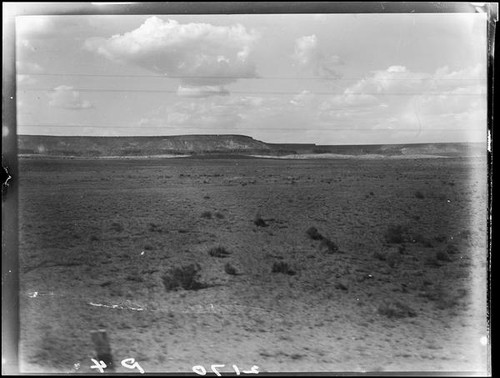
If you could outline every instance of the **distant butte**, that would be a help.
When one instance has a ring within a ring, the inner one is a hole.
[[[113,157],[183,156],[187,155],[212,157],[221,156],[225,157],[251,155],[276,157],[294,155],[326,156],[331,155],[367,156],[371,155],[378,156],[424,156],[478,156],[485,153],[484,145],[476,143],[442,143],[363,145],[326,145],[291,143],[266,143],[244,135],[219,134],[214,135],[145,136],[123,137],[112,136],[106,137],[84,136],[58,136],[18,135],[18,151],[19,155],[66,157]]]

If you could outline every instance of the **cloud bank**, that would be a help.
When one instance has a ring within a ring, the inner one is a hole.
[[[167,130],[169,134],[199,133],[249,133],[255,138],[270,142],[284,140],[286,133],[290,141],[295,141],[300,132],[304,141],[322,144],[349,143],[397,143],[403,140],[410,142],[483,140],[486,127],[486,99],[484,81],[485,68],[476,66],[454,71],[444,66],[433,73],[414,72],[403,66],[394,65],[382,70],[373,71],[345,88],[341,93],[329,95],[309,89],[286,95],[234,96],[213,96],[194,100],[190,97],[204,97],[204,93],[186,91],[178,101],[164,106],[144,116],[138,125],[144,127],[144,133],[151,127]]]
[[[440,68],[433,73],[413,72],[406,67],[395,65],[383,70],[374,71],[365,78],[359,80],[347,88],[340,94],[329,97],[318,103],[317,112],[318,118],[322,123],[339,124],[350,128],[379,132],[381,142],[399,138],[403,134],[416,140],[434,140],[439,133],[445,141],[452,135],[469,135],[468,140],[481,139],[486,126],[486,71],[483,64],[453,71],[446,67]],[[375,135],[371,135],[373,141],[376,141]]]

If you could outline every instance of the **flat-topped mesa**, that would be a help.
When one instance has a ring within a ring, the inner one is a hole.
[[[217,158],[226,156],[233,157],[254,155],[263,157],[308,158],[372,157],[400,157],[404,158],[423,157],[456,157],[485,156],[486,148],[485,143],[437,143],[358,145],[326,145],[310,143],[266,143],[245,135],[223,134],[207,135],[145,136],[124,137],[120,136],[56,136],[18,135],[18,151],[20,155],[32,155],[62,157],[153,157],[183,155],[191,155]]]
[[[223,153],[267,153],[272,149],[265,143],[243,135],[189,135],[167,136],[108,137],[74,136],[49,136],[19,135],[18,140],[19,154],[31,154],[61,156],[147,156],[171,154],[175,155],[190,154]]]

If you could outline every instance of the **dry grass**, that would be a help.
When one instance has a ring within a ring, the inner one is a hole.
[[[449,287],[448,288],[441,282],[439,282],[427,288],[424,292],[419,295],[422,297],[428,299],[433,302],[438,309],[442,310],[451,309],[456,307],[460,305],[460,300],[467,296],[467,290],[463,289],[459,289],[455,290]]]
[[[401,264],[403,260],[401,255],[399,251],[391,251],[386,255],[386,259],[385,260],[389,267],[391,268],[395,268]]]
[[[427,238],[420,234],[416,234],[412,236],[411,241],[414,243],[418,243],[424,246],[424,247],[431,248],[433,247],[432,241],[428,238]]]
[[[113,222],[110,227],[110,230],[117,232],[122,232],[124,229],[123,225],[121,223],[117,222]]]
[[[469,316],[480,312],[481,299],[471,295],[461,300],[457,289],[470,287],[481,274],[473,252],[482,248],[478,236],[458,235],[470,218],[468,195],[475,192],[464,179],[470,167],[441,160],[393,160],[389,170],[386,161],[315,161],[241,160],[237,166],[230,161],[173,159],[166,161],[99,162],[91,161],[24,161],[20,190],[20,267],[32,269],[21,273],[21,356],[47,371],[57,364],[71,367],[91,346],[85,330],[101,327],[110,329],[113,351],[120,358],[139,356],[139,350],[153,359],[138,361],[147,371],[160,372],[167,365],[156,362],[157,352],[167,356],[169,370],[184,369],[186,362],[216,359],[218,352],[202,341],[215,335],[227,359],[247,369],[254,363],[251,351],[281,349],[288,356],[261,360],[263,368],[278,371],[313,368],[323,371],[350,370],[358,366],[371,370],[378,365],[418,370],[429,366],[418,360],[385,355],[404,335],[404,353],[419,354],[425,337],[445,346],[446,353],[433,352],[435,366],[449,370],[459,363],[461,369],[476,364],[468,343],[469,334],[481,330],[479,324],[472,326]],[[430,194],[444,174],[457,178],[455,189],[447,187],[452,203],[443,202]],[[62,335],[55,347],[39,358],[41,327],[51,327],[51,335]],[[96,302],[123,306],[124,301],[138,302],[147,312],[87,305]],[[429,182],[425,202],[412,196],[424,176]],[[414,230],[431,239],[435,247],[410,242]],[[226,176],[201,186],[204,175],[217,173],[225,168]],[[269,228],[256,227],[253,216],[261,208]],[[390,253],[406,247],[400,264],[391,265]],[[444,262],[435,258],[438,250],[446,250],[454,261]],[[294,342],[273,343],[282,335],[294,335]],[[442,269],[433,269],[423,264],[427,255]],[[258,183],[243,188],[237,183],[258,177]],[[173,177],[168,183],[155,179],[166,171]],[[288,185],[288,171],[293,171],[296,185]],[[213,220],[200,218],[200,214],[210,209]],[[113,221],[122,226],[122,231],[109,230]],[[327,240],[349,253],[335,252]],[[362,354],[347,358],[360,347],[366,348]],[[82,365],[80,373],[96,373],[87,367]],[[306,356],[294,361],[289,357],[295,353]],[[37,298],[27,296],[34,290],[40,291]],[[371,190],[376,194],[365,200],[364,195]],[[394,298],[412,309],[391,302]],[[486,226],[477,221],[477,232]],[[321,181],[333,177],[332,185]],[[219,220],[217,210],[228,220]],[[433,287],[442,279],[442,289]],[[93,234],[100,240],[89,241]],[[420,286],[425,279],[431,284]],[[134,180],[125,178],[131,172]]]
[[[399,318],[414,317],[418,314],[409,306],[402,302],[398,300],[392,299],[387,299],[380,304],[378,308],[378,313],[385,316],[389,318]]]

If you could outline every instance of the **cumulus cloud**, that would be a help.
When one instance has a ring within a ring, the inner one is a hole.
[[[53,92],[49,94],[49,105],[53,107],[74,110],[79,110],[91,108],[92,104],[88,101],[82,99],[79,91],[74,90],[74,87],[62,85],[55,88]]]
[[[139,66],[153,72],[163,75],[181,78],[181,86],[219,86],[233,82],[240,78],[249,78],[257,76],[255,66],[251,59],[251,54],[253,46],[258,37],[257,33],[253,30],[247,31],[245,27],[240,24],[229,26],[216,26],[206,23],[193,23],[183,24],[171,19],[164,21],[158,17],[154,16],[149,18],[138,28],[129,32],[107,38],[93,38],[86,40],[85,47],[89,50],[97,53],[112,61]],[[178,93],[186,94],[186,90]]]
[[[340,63],[340,58],[336,55],[326,56],[319,47],[319,43],[317,38],[314,34],[310,36],[304,36],[297,39],[296,38],[293,59],[300,68],[311,71],[315,76],[334,78],[341,77],[335,67]]]

